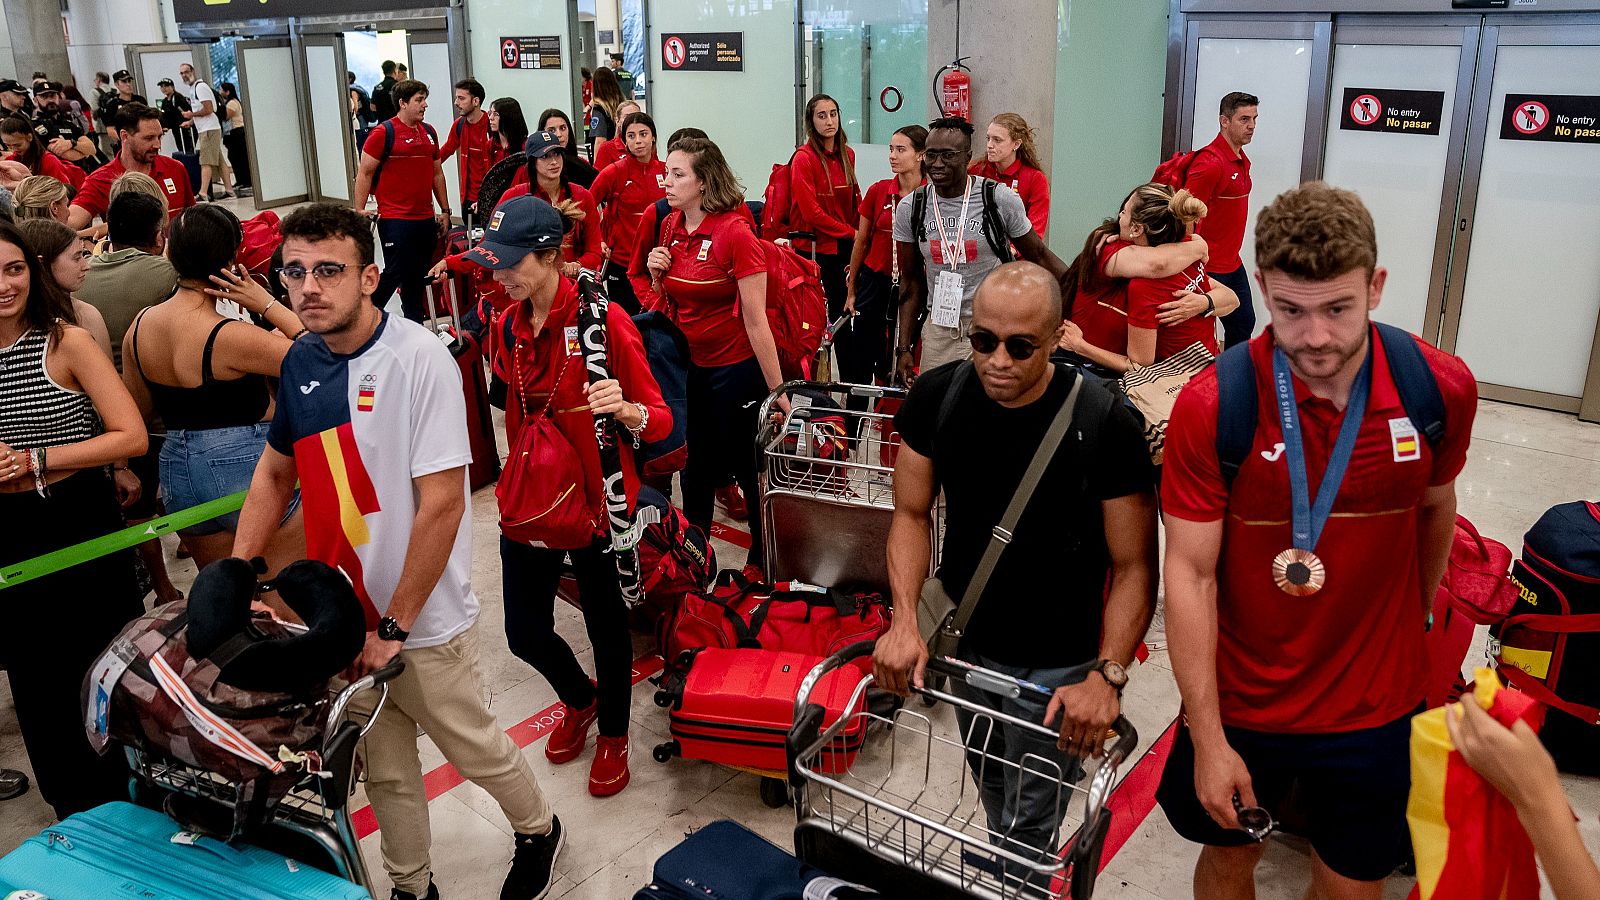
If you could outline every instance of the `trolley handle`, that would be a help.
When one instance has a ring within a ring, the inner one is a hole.
[[[389,663],[361,677],[341,691],[335,699],[331,708],[329,718],[329,723],[337,723],[343,720],[346,709],[350,702],[362,692],[376,688],[382,689],[383,696],[369,719],[367,728],[376,719],[387,696],[386,683],[399,676],[405,670],[405,662],[397,657]]]
[[[902,387],[868,384],[857,384],[833,381],[810,381],[802,379],[794,379],[785,382],[771,392],[761,403],[758,418],[759,425],[756,442],[758,451],[765,452],[769,441],[785,432],[790,423],[788,418],[776,423],[778,397],[792,395],[798,390],[802,389],[825,394],[846,394],[850,396],[871,399],[904,399],[908,390]]]

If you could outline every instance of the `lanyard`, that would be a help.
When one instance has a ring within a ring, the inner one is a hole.
[[[932,203],[936,225],[944,252],[944,257],[953,272],[957,267],[956,250],[960,249],[962,261],[965,259],[964,241],[964,231],[972,193],[972,179],[970,175],[966,182],[966,192],[963,199],[956,241],[952,244],[947,238],[945,228],[939,208],[939,197],[936,190],[930,185],[928,189],[932,195]]]
[[[1281,349],[1274,348],[1274,373],[1276,397],[1289,470],[1292,506],[1292,525],[1293,547],[1308,551],[1313,551],[1328,519],[1354,449],[1367,404],[1371,377],[1373,351],[1371,346],[1352,386],[1343,421],[1314,502],[1309,501],[1309,490],[1302,434],[1287,357]]]

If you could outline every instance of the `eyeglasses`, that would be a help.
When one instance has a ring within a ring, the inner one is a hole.
[[[320,286],[327,288],[337,287],[342,281],[349,265],[343,263],[321,262],[309,268],[297,265],[281,266],[277,271],[282,282],[286,287],[295,288],[302,286],[308,274],[313,275]]]
[[[936,150],[928,149],[923,152],[924,160],[928,162],[932,162],[936,160],[951,161],[963,156],[970,155],[970,151],[963,151],[951,149]]]
[[[1023,336],[1013,336],[1002,339],[987,330],[973,330],[969,336],[969,343],[975,352],[986,355],[995,353],[1003,344],[1007,353],[1012,359],[1020,362],[1029,359],[1040,349],[1040,345]]]

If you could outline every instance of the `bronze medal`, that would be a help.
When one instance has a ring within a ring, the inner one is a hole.
[[[1292,596],[1310,596],[1321,590],[1326,581],[1326,571],[1322,562],[1312,551],[1292,548],[1282,552],[1275,557],[1272,564],[1273,579],[1279,589]]]

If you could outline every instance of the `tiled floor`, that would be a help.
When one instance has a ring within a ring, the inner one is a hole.
[[[790,844],[794,810],[766,808],[759,800],[756,777],[701,762],[654,763],[648,750],[665,737],[666,715],[651,703],[652,686],[642,683],[634,689],[633,783],[621,796],[597,801],[586,793],[587,756],[565,767],[551,767],[536,742],[524,751],[570,833],[558,866],[560,879],[550,896],[599,900],[625,898],[647,881],[653,862],[690,831],[716,818],[733,817],[779,844]],[[1600,427],[1580,424],[1569,416],[1484,402],[1477,422],[1469,464],[1458,483],[1461,508],[1487,534],[1515,547],[1538,514],[1556,502],[1600,495]],[[492,798],[468,782],[441,795],[432,802],[435,876],[446,898],[495,897],[511,853],[510,831]],[[474,496],[474,585],[482,602],[483,673],[493,710],[507,728],[556,702],[547,684],[505,648],[493,492],[485,489]],[[1105,866],[1096,897],[1129,900],[1191,897],[1190,876],[1197,849],[1175,835],[1158,809],[1148,814]],[[1133,674],[1124,708],[1142,737],[1137,761],[1175,718],[1179,697],[1164,651],[1158,651]],[[1274,839],[1259,873],[1260,896],[1270,900],[1303,896],[1309,849],[1294,839]],[[0,853],[51,822],[48,808],[32,793],[0,805]],[[1567,778],[1568,790],[1590,848],[1600,848],[1600,780]],[[7,689],[0,686],[0,766],[27,768]],[[578,612],[561,604],[557,611],[558,628],[586,662],[589,648]],[[958,759],[936,763],[933,780],[946,797],[957,791],[962,777]],[[375,834],[362,843],[378,884],[386,889]],[[742,565],[744,551],[720,541],[716,548],[723,567]],[[192,565],[168,558],[181,584],[193,577]],[[425,770],[444,762],[423,737]],[[1411,885],[1395,878],[1384,896],[1402,898]],[[881,739],[868,747],[866,761],[881,760],[887,746]],[[949,729],[948,709],[935,717],[935,728]],[[642,655],[650,642],[640,637],[635,644]]]

